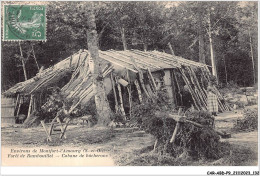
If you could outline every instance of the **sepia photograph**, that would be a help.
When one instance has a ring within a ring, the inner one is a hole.
[[[172,166],[173,170],[177,166],[259,166],[258,159],[258,1],[1,1],[1,166]],[[201,174],[208,175],[259,175],[259,170],[244,169],[240,171],[230,171],[219,168]]]

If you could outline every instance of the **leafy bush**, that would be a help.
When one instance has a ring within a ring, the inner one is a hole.
[[[243,113],[243,119],[239,119],[235,122],[233,130],[236,131],[252,131],[258,129],[258,116],[257,109],[245,109]]]
[[[213,120],[210,115],[206,112],[200,111],[196,111],[192,112],[187,115],[187,119],[201,124],[206,126],[204,128],[200,128],[193,125],[189,123],[181,123],[181,124],[174,143],[170,145],[169,141],[172,135],[175,128],[176,124],[175,120],[168,118],[165,113],[173,113],[171,105],[167,105],[167,99],[164,92],[161,92],[158,97],[157,101],[146,101],[139,105],[133,107],[132,113],[133,117],[130,123],[134,123],[144,130],[148,133],[154,135],[157,139],[159,143],[158,152],[167,153],[174,157],[178,157],[180,155],[184,152],[188,152],[191,156],[197,159],[200,158],[218,158],[220,154],[219,149],[219,137],[216,132],[211,128]]]

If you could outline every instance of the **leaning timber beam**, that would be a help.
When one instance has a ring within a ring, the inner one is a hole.
[[[127,75],[128,83],[129,83],[127,87],[127,89],[129,97],[129,115],[131,119],[132,114],[131,116],[132,102],[132,95],[130,78],[129,74],[129,70],[127,70]]]
[[[19,103],[16,115],[17,117],[19,114],[22,102],[22,98],[20,96]]]
[[[150,69],[149,68],[147,69],[148,73],[149,76],[147,77],[150,77],[154,90],[155,94],[157,95],[158,88],[157,87],[153,76]]]
[[[151,98],[149,95],[148,91],[146,89],[143,79],[144,79],[143,74],[143,73],[140,69],[138,73],[139,73],[139,79],[142,87],[145,93],[148,98]]]
[[[174,81],[174,74],[173,76],[174,73],[172,69],[171,68],[170,73],[171,83],[173,96],[173,100],[175,107],[178,105],[177,98],[176,92],[177,93],[175,84],[176,84]]]
[[[182,77],[185,83],[188,87],[189,91],[191,94],[192,98],[194,102],[195,107],[199,110],[201,109],[199,105],[198,104],[196,97],[194,94],[194,93],[190,85],[190,83],[184,72],[180,69],[179,70],[182,75]]]
[[[120,110],[125,119],[123,120],[126,120],[124,107],[123,103],[123,99],[122,95],[121,86],[118,82],[118,78],[115,78],[118,90],[119,94],[120,105],[118,106],[120,106]]]
[[[27,118],[29,118],[32,110],[33,101],[34,97],[33,93],[30,97],[30,104],[29,105]]]
[[[197,93],[203,104],[205,108],[207,106],[206,99],[206,97],[205,99],[206,95],[204,95],[204,93],[200,86],[200,85],[197,79],[196,75],[194,71],[191,67],[187,66],[187,69],[194,85],[197,87]]]
[[[178,93],[180,97],[180,105],[183,105],[183,103],[181,91],[179,84],[179,83],[176,73],[173,73],[174,79],[174,83],[175,81],[178,91]]]
[[[145,87],[144,81],[143,80],[144,78],[142,70],[138,67],[136,63],[134,58],[132,56],[131,59],[136,70],[138,70],[139,80],[141,84],[141,86],[144,92],[148,98],[151,98],[148,93]]]
[[[20,99],[20,94],[18,94],[17,97],[15,105],[15,110],[17,113],[17,109],[19,105]]]
[[[138,97],[141,104],[142,102],[142,97],[140,85],[139,86],[138,80],[135,80],[134,83],[136,87],[138,95]]]
[[[115,110],[117,114],[118,110],[118,106],[119,108],[118,103],[117,96],[115,86],[114,78],[113,77],[113,73],[111,73],[110,77],[112,85],[113,92],[115,101]]]
[[[40,121],[43,127],[47,137],[47,140],[52,141],[52,139],[49,133],[48,132],[44,122],[44,120],[42,120]]]

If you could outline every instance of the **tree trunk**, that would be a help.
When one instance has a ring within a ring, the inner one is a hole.
[[[217,72],[216,68],[216,64],[214,56],[213,45],[212,36],[211,25],[210,16],[209,18],[208,24],[209,26],[208,33],[209,37],[210,51],[211,60],[212,66],[212,74],[216,77],[217,83],[218,81]]]
[[[125,31],[123,27],[121,29],[121,36],[124,50],[127,50],[127,44],[125,36]]]
[[[250,46],[250,52],[252,63],[253,73],[253,77],[254,85],[256,83],[255,72],[254,58],[253,53],[252,39],[250,31],[250,30],[249,28],[249,32]]]
[[[111,110],[106,96],[104,86],[102,74],[102,68],[100,60],[98,51],[97,36],[96,25],[95,21],[94,8],[94,4],[90,3],[87,10],[87,33],[88,49],[93,60],[94,64],[94,68],[92,76],[93,85],[93,89],[95,93],[95,101],[98,119],[98,124],[101,125],[108,125],[110,121]]]
[[[206,63],[205,61],[205,57],[204,42],[203,35],[201,34],[199,34],[199,62],[206,64],[204,63]]]
[[[22,50],[20,40],[19,42],[20,52],[22,65],[23,67],[23,69],[25,80],[27,80],[27,75],[25,65],[25,63]]]
[[[228,79],[227,72],[227,68],[225,58],[225,56],[223,56],[224,65],[225,71],[225,76],[226,84],[228,84]]]
[[[40,68],[36,58],[34,50],[33,45],[31,45],[32,49],[32,53],[36,64],[38,69],[38,73],[40,69]]]
[[[202,22],[202,10],[200,6],[198,11],[199,19],[199,24],[198,28],[199,40],[199,62],[206,64],[204,63],[206,63],[205,60],[205,55],[204,42],[203,33],[202,29],[203,31]]]

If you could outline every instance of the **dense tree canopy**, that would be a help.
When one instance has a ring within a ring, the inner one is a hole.
[[[147,2],[132,2],[95,2],[95,10],[99,48],[103,50],[113,49],[120,50],[124,49],[157,50],[170,53],[168,42],[172,45],[175,55],[181,56],[187,59],[203,62],[211,66],[211,55],[215,60],[219,83],[225,84],[229,82],[234,82],[242,86],[249,86],[254,84],[257,79],[257,20],[257,2]],[[67,57],[80,49],[87,49],[87,17],[86,8],[89,2],[46,2],[48,7],[47,16],[47,42],[21,42],[24,58],[28,58],[25,64],[28,78],[34,77],[38,71],[37,66],[33,58],[29,53],[33,44],[35,55],[40,66],[48,67]],[[20,51],[19,44],[15,42],[2,42],[2,90],[5,90],[16,83],[24,80],[23,68],[20,59],[15,55],[20,55]],[[212,46],[212,54],[209,47]],[[211,37],[211,44],[209,39]]]

